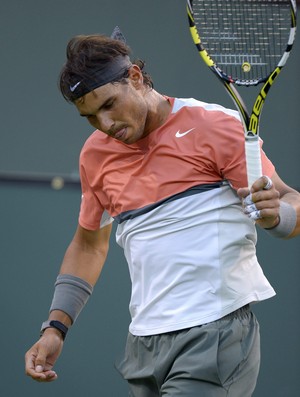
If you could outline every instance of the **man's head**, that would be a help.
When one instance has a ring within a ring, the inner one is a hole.
[[[132,65],[129,57],[130,49],[123,41],[117,40],[101,35],[94,35],[84,36],[77,36],[70,40],[67,47],[67,60],[61,72],[59,84],[62,94],[67,101],[73,102],[91,91],[108,83],[117,82],[125,82],[128,75],[128,71]],[[145,85],[153,88],[153,84],[150,77],[146,72],[142,71]],[[135,62],[142,70],[145,63],[139,60]]]
[[[163,123],[169,111],[169,106],[166,99],[155,91],[150,76],[143,70],[144,62],[139,60],[131,63],[129,56],[130,50],[124,41],[115,39],[100,35],[78,36],[70,41],[67,47],[67,61],[60,74],[60,90],[67,101],[74,103],[81,116],[85,117],[93,127],[111,137],[127,144],[131,144],[144,137]]]

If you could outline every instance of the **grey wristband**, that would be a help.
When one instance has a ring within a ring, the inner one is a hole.
[[[297,217],[296,210],[289,204],[283,201],[280,202],[279,223],[274,227],[269,229],[265,229],[269,234],[275,237],[281,238],[285,238],[286,237],[292,233],[296,225],[297,221]]]
[[[63,275],[58,275],[55,285],[55,289],[53,298],[52,303],[50,308],[50,312],[54,310],[60,310],[66,313],[71,318],[73,323],[75,322],[82,309],[85,305],[91,294],[92,294],[93,288],[91,285],[84,280],[75,276],[66,274],[61,274]]]

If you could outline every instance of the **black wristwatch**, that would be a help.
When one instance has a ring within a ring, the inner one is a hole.
[[[68,331],[68,327],[61,322],[56,320],[48,320],[44,322],[43,321],[42,326],[40,332],[40,336],[42,336],[44,332],[47,328],[54,328],[60,331],[62,335],[64,341]]]

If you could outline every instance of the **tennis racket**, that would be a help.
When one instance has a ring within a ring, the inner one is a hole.
[[[221,81],[233,100],[239,112],[244,126],[245,138],[245,150],[248,182],[249,188],[262,174],[259,138],[259,127],[260,117],[267,94],[286,63],[292,48],[296,31],[296,0],[187,0],[187,10],[191,35],[198,51],[205,63]],[[255,86],[263,84],[254,103],[251,114],[249,112],[238,91],[236,86]]]

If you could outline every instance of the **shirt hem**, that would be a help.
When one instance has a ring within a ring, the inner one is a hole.
[[[129,326],[129,331],[132,335],[137,336],[151,336],[171,332],[178,331],[184,329],[202,325],[216,321],[229,314],[248,304],[252,303],[256,303],[270,298],[276,295],[275,291],[272,289],[258,296],[253,294],[234,304],[224,308],[219,311],[209,315],[195,319],[170,324],[163,327],[153,327],[145,329]]]

